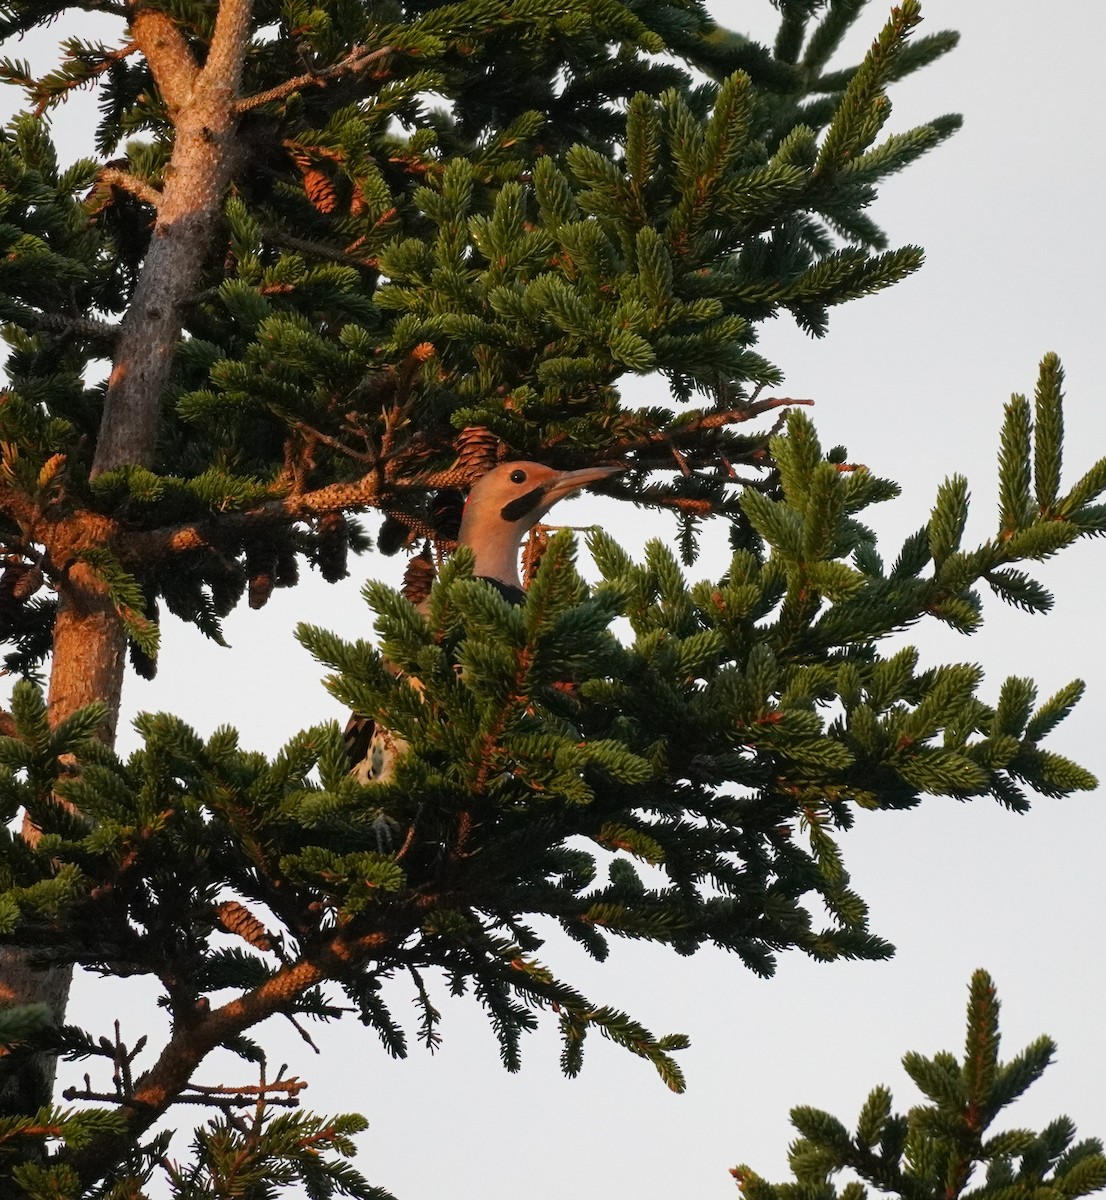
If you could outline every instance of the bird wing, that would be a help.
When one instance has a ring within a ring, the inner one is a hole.
[[[498,591],[501,596],[509,603],[516,606],[521,606],[525,601],[525,593],[522,589],[498,579],[487,576],[475,577],[489,584]]]
[[[344,740],[351,771],[355,770],[368,758],[376,728],[376,723],[373,719],[352,712],[344,730]]]

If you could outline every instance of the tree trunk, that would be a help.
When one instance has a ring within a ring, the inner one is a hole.
[[[55,725],[78,709],[98,700],[109,704],[109,713],[101,735],[112,743],[116,732],[127,641],[122,626],[103,585],[86,564],[75,563],[61,592],[55,629],[48,707],[50,723]],[[13,946],[0,946],[0,1004],[44,1006],[51,1024],[63,1022],[72,975],[72,967],[34,966],[34,952]],[[50,1101],[56,1072],[56,1058],[40,1054],[29,1061],[23,1071],[0,1078],[0,1113],[31,1112]],[[37,844],[41,831],[25,816],[22,834],[31,845]]]
[[[202,70],[176,23],[166,14],[129,0],[131,35],[146,58],[174,120],[177,139],[158,204],[154,235],[119,336],[92,468],[93,475],[125,465],[153,466],[155,456],[160,402],[180,337],[184,312],[197,290],[235,158],[236,109],[253,0],[221,0],[213,37]],[[89,567],[72,557],[73,542],[67,535],[65,552],[52,556],[66,578],[60,588],[50,677],[49,718],[55,725],[83,706],[97,700],[109,706],[104,739],[114,742],[125,663],[126,635],[103,584]],[[70,968],[35,969],[30,951],[0,947],[0,1003],[43,1005],[53,1021],[62,1021],[72,974]],[[32,1113],[50,1098],[57,1062],[42,1057],[0,1086],[0,1110]],[[23,833],[33,844],[39,832],[26,822]]]
[[[124,318],[92,469],[93,476],[124,464],[152,465],[156,446],[159,404],[180,336],[184,308],[195,294],[235,157],[236,110],[252,0],[222,0],[206,65],[200,72],[181,32],[165,14],[140,10],[133,23],[134,33],[174,114],[175,142],[158,205],[154,234],[129,308]]]

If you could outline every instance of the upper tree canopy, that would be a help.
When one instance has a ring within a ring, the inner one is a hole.
[[[292,583],[302,554],[332,577],[343,574],[346,547],[366,544],[347,512],[372,505],[393,514],[384,542],[440,535],[426,501],[429,488],[467,483],[500,452],[557,461],[620,456],[633,465],[618,493],[675,508],[688,523],[715,510],[736,517],[732,483],[745,463],[763,465],[764,431],[740,428],[773,402],[760,398],[781,372],[754,352],[757,322],[783,309],[820,334],[830,306],[883,288],[919,266],[917,247],[889,251],[867,211],[879,184],[957,127],[951,116],[881,140],[889,84],[952,47],[954,34],[907,39],[921,17],[914,1],[898,7],[860,68],[830,68],[829,59],[862,5],[785,4],[775,52],[718,28],[697,1],[426,4],[201,3],[8,6],[0,32],[19,32],[73,7],[118,16],[118,36],[100,44],[66,39],[63,66],[40,80],[9,59],[2,74],[24,85],[36,113],[49,113],[77,87],[98,89],[97,157],[59,170],[45,127],[28,113],[4,135],[0,283],[13,352],[0,436],[9,447],[8,544],[25,543],[27,504],[94,513],[146,537],[113,542],[126,570],[138,576],[149,614],[157,598],[211,635],[252,578],[256,604],[267,586]],[[676,409],[640,408],[622,394],[625,376],[655,371],[669,379]],[[32,667],[49,645],[42,623],[23,610],[15,621],[16,668]],[[114,356],[119,368],[109,384],[86,384],[88,364]],[[134,611],[130,632],[149,654],[155,637]],[[195,194],[221,172],[226,193]],[[225,110],[219,134],[206,104]]]

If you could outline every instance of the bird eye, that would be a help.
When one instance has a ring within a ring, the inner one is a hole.
[[[512,472],[509,477],[511,482],[516,484],[520,484],[525,482],[527,478],[526,472],[520,469]]]

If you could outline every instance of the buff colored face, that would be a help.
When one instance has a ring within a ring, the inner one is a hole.
[[[601,466],[572,471],[558,471],[538,463],[520,461],[500,465],[481,478],[474,486],[465,507],[459,537],[460,544],[471,547],[476,555],[476,574],[518,586],[517,558],[522,539],[558,500],[588,484],[606,478],[624,468],[616,466]]]

